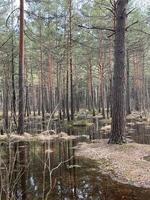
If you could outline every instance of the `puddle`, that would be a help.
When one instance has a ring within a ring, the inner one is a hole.
[[[143,159],[150,162],[150,155],[148,156],[143,157]]]

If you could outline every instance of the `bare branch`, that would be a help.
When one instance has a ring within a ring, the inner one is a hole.
[[[134,7],[133,9],[128,12],[127,15],[127,16],[131,14],[135,9]]]
[[[115,32],[115,30],[110,28],[104,27],[93,26],[89,26],[81,25],[79,23],[78,27],[88,29],[102,30],[105,30]]]
[[[134,31],[140,32],[150,36],[150,33],[147,32],[143,30],[139,29],[131,29]]]
[[[112,16],[116,16],[116,15],[113,9],[106,7],[104,8],[108,10],[114,15]]]
[[[13,34],[11,34],[7,40],[0,46],[0,49],[12,38]]]
[[[13,10],[9,15],[6,20],[6,27],[9,28],[8,25],[9,18],[10,18],[13,13],[17,10],[19,10],[19,8],[17,8]]]
[[[116,7],[116,3],[115,2],[111,2],[113,1],[111,0],[110,1],[111,6],[114,8],[115,11]]]
[[[134,22],[125,28],[126,31],[131,27],[139,22],[137,21]]]
[[[109,38],[113,36],[114,34],[115,36],[115,32],[113,33],[112,34],[107,36]]]

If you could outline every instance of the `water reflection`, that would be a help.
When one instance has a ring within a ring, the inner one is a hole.
[[[58,126],[56,121],[54,128],[58,127],[57,131],[57,132],[64,131],[71,135],[83,136],[73,140],[69,140],[37,142],[1,143],[0,152],[0,200],[83,200],[146,200],[150,200],[150,190],[143,189],[121,184],[111,180],[109,177],[101,175],[96,163],[90,160],[75,157],[75,150],[74,148],[78,142],[86,141],[108,137],[108,135],[101,133],[100,129],[102,125],[100,121],[96,119],[93,125],[89,127],[71,128],[64,127],[62,123]],[[129,128],[134,131],[128,134],[136,141],[140,143],[148,143],[147,135],[149,139],[149,129],[147,125],[135,124]],[[32,128],[37,128],[36,122]],[[31,131],[32,129],[27,129]]]
[[[0,195],[2,200],[5,199],[22,199],[22,200],[26,199],[26,185],[28,166],[28,158],[29,160],[27,144],[23,142],[18,142],[20,143],[15,143],[9,144],[11,143],[5,144],[1,144],[0,159],[1,160],[0,167],[0,175],[1,181],[0,183],[1,191]]]
[[[76,146],[77,140],[69,141],[55,141],[39,143],[35,142],[29,143],[19,143],[9,144],[4,144],[1,148],[1,200],[16,200],[14,199],[21,200],[62,200],[77,200],[75,199],[84,200],[119,200],[123,199],[130,200],[149,200],[150,196],[150,190],[146,190],[117,183],[113,181],[108,177],[100,174],[96,163],[92,161],[74,157],[75,151],[72,147]]]
[[[143,144],[150,144],[150,126],[145,124],[137,124],[139,123],[135,124],[134,130],[135,130],[133,134],[132,135],[135,142]]]

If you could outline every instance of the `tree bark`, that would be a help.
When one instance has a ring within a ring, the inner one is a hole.
[[[90,106],[92,109],[93,116],[95,116],[95,112],[94,97],[93,82],[92,66],[91,60],[89,60],[89,92]]]
[[[69,82],[68,78],[69,80],[68,75],[68,70],[67,68],[66,81],[66,108],[67,120],[70,121],[69,108],[69,92],[68,94],[69,89],[68,86],[69,88],[69,83],[67,82]]]
[[[128,2],[128,0],[118,0],[116,6],[116,18],[115,39],[114,60],[114,67],[113,88],[113,103],[111,131],[111,135],[109,140],[109,144],[110,143],[120,144],[124,142],[123,140],[123,136],[125,132],[125,32],[126,18],[127,14],[126,13],[126,9]]]
[[[11,71],[12,87],[12,113],[15,125],[17,126],[16,117],[16,98],[15,83],[15,71],[14,56],[14,32],[13,28],[14,22],[14,15],[13,15],[11,20],[12,32],[13,32],[12,35],[12,42],[11,40],[12,44],[11,55],[12,56],[11,59]],[[12,12],[14,10],[13,1],[13,0],[11,2],[11,8]]]
[[[127,86],[126,91],[126,111],[127,115],[130,114],[131,114],[130,103],[130,72],[129,57],[129,53],[127,49],[127,55],[126,53],[127,59],[127,70],[126,68],[127,76],[127,83],[126,88]]]
[[[69,58],[70,74],[70,104],[71,110],[70,108],[71,112],[71,120],[74,120],[74,102],[73,87],[73,73],[72,58],[72,0],[69,0]]]
[[[24,132],[24,0],[20,0],[20,31],[19,48],[19,104],[18,121],[18,134],[22,135]]]
[[[9,85],[8,81],[9,79],[8,74],[8,70],[9,70],[7,66],[5,64],[4,67],[4,75],[3,90],[3,116],[4,122],[3,126],[4,130],[7,134],[9,126],[9,117],[8,113],[9,109]],[[6,67],[6,71],[5,69]]]

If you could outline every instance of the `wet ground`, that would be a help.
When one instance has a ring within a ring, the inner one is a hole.
[[[83,199],[84,200],[150,200],[150,190],[146,189],[138,188],[129,185],[121,184],[111,180],[108,176],[100,175],[96,162],[80,158],[74,156],[75,152],[75,148],[78,142],[94,140],[92,139],[106,138],[107,134],[100,134],[101,122],[97,119],[91,127],[85,127],[67,128],[57,122],[52,124],[52,128],[59,132],[61,129],[71,135],[81,135],[83,136],[74,140],[60,141],[33,142],[19,143],[1,143],[0,152],[0,194],[0,199],[3,200],[26,200],[77,200]],[[149,139],[150,133],[147,127],[133,124],[130,128],[131,130],[129,136],[137,142],[149,144]],[[35,132],[32,130],[40,129],[40,125],[35,124],[27,127],[29,132]]]

